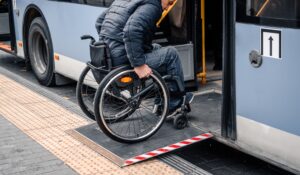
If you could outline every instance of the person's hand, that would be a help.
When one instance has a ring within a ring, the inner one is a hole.
[[[138,67],[135,67],[134,69],[135,73],[139,76],[140,79],[147,77],[149,77],[152,73],[152,69],[147,65],[145,64]]]

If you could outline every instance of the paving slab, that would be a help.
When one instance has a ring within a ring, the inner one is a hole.
[[[45,172],[53,172],[59,170],[63,172],[67,172],[71,175],[77,173],[71,169],[71,168],[64,164],[64,162],[48,151],[35,141],[29,137],[15,126],[7,120],[1,115],[0,116],[0,170],[0,175],[15,174],[37,174]],[[48,158],[46,159],[39,159],[39,157]]]

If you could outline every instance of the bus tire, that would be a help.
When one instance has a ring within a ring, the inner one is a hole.
[[[47,86],[51,86],[55,85],[54,62],[53,57],[54,59],[53,47],[49,30],[46,23],[43,19],[42,17],[37,17],[31,22],[28,34],[28,51],[32,69],[36,77],[40,84]]]

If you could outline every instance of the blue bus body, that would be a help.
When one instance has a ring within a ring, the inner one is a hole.
[[[16,4],[16,8],[19,12],[19,16],[14,13],[17,43],[22,42],[23,44],[23,24],[25,12],[30,6],[35,7],[34,6],[41,10],[49,28],[53,45],[54,52],[60,56],[60,60],[55,62],[55,72],[59,73],[67,77],[77,80],[87,61],[89,61],[89,50],[88,41],[81,41],[79,37],[85,34],[89,34],[97,38],[97,34],[94,25],[97,18],[105,8],[72,3],[42,0],[35,0],[31,1],[25,0],[19,0]],[[23,47],[18,47],[17,56],[24,57]],[[71,66],[65,66],[67,65],[73,65]]]
[[[300,102],[300,93],[296,90],[300,88],[300,81],[297,81],[297,76],[300,73],[298,67],[300,61],[298,58],[297,40],[300,39],[300,31],[296,29],[290,29],[239,23],[236,26],[236,98],[237,126],[238,142],[269,158],[297,169],[300,167],[300,152],[296,151],[300,144],[300,128],[298,123],[300,122],[300,110],[299,106]],[[282,59],[276,59],[268,57],[263,57],[263,62],[260,68],[253,68],[249,61],[249,54],[252,49],[259,50],[261,41],[261,28],[275,29],[281,31],[282,39]]]

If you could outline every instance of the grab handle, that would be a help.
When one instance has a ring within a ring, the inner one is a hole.
[[[250,63],[254,68],[258,68],[262,65],[263,61],[262,55],[257,51],[256,50],[252,50],[249,54],[249,59]]]
[[[89,43],[93,44],[95,41],[95,39],[90,35],[83,35],[82,37],[81,35],[81,40],[91,39],[90,40],[92,41]]]

